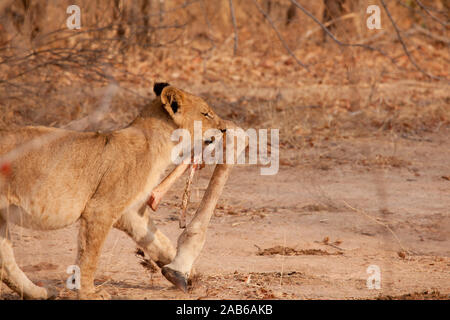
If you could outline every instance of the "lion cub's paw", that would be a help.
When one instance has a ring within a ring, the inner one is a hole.
[[[89,293],[84,292],[80,292],[79,295],[79,299],[84,300],[110,300],[111,298],[111,296],[107,291],[103,290],[97,290],[99,291],[91,292],[87,292]]]
[[[28,300],[52,300],[56,298],[59,294],[59,291],[55,288],[54,287],[45,285],[41,282],[37,282],[37,283],[32,292],[27,293],[23,292],[23,299]]]
[[[46,287],[47,291],[47,295],[46,299],[48,300],[52,300],[56,299],[59,295],[59,291],[56,288],[52,287]]]

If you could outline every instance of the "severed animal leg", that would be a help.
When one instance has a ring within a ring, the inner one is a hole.
[[[161,200],[175,182],[186,170],[189,166],[189,164],[182,163],[175,168],[160,184],[153,189],[149,201],[148,199],[148,204],[154,212],[156,211]]]
[[[233,165],[223,164],[217,164],[207,189],[199,207],[193,218],[181,235],[178,240],[177,254],[172,262],[162,268],[163,275],[172,283],[177,287],[185,292],[187,291],[187,282],[194,262],[199,255],[205,242],[206,236],[206,231],[210,220]]]

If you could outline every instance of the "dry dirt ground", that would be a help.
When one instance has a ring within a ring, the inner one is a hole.
[[[450,131],[447,129],[417,137],[393,137],[375,135],[336,143],[329,141],[301,153],[302,163],[292,164],[282,161],[278,175],[261,177],[258,166],[241,166],[234,169],[211,223],[205,247],[196,263],[197,275],[188,294],[180,292],[164,279],[158,270],[154,273],[140,265],[140,260],[135,254],[135,244],[124,234],[115,230],[111,232],[104,247],[96,276],[96,284],[105,289],[116,299],[379,299],[450,299],[450,156],[449,139]],[[75,293],[65,288],[66,268],[75,262],[77,226],[50,232],[30,231],[14,226],[12,231],[17,262],[32,280],[37,283],[54,285],[60,290],[59,299],[74,299]],[[177,217],[185,180],[183,177],[154,214],[155,223],[175,242],[179,232]],[[212,172],[211,168],[206,168],[195,178],[190,207],[191,212],[196,208]],[[365,272],[369,265],[378,265],[381,271],[381,290],[369,290],[365,284],[369,275]],[[16,299],[20,297],[1,284],[0,299]],[[283,158],[289,158],[289,150],[281,150]]]

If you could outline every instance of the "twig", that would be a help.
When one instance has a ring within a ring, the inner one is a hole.
[[[345,43],[339,40],[330,32],[326,26],[322,23],[311,13],[307,10],[295,0],[290,0],[294,5],[302,11],[319,25],[330,38],[339,45],[341,46],[350,47],[359,47],[378,52],[390,60],[393,64],[397,66],[397,65],[394,59],[393,59],[382,50],[365,44],[359,43],[360,44]]]
[[[401,248],[404,252],[410,253],[410,251],[406,249],[405,248],[402,244],[400,240],[394,231],[386,224],[379,221],[375,218],[371,216],[362,210],[356,208],[347,203],[344,199],[343,202],[345,205],[347,207],[353,211],[363,215],[376,223],[386,228],[394,237],[397,241]]]
[[[229,4],[230,12],[232,20],[234,31],[234,55],[238,54],[237,53],[238,47],[238,42],[239,40],[238,35],[238,31],[236,19],[232,0],[229,0]]]
[[[378,32],[378,33],[370,37],[364,39],[359,42],[362,44],[364,44],[369,43],[376,40],[380,38],[386,34],[386,30],[381,31],[383,32]]]
[[[341,251],[344,251],[344,249],[338,246],[331,243],[324,243],[324,245],[330,246]]]
[[[257,2],[258,1],[254,0],[253,1],[258,10],[270,24],[272,28],[275,32],[278,38],[288,52],[294,59],[297,63],[299,65],[306,69],[309,73],[311,71],[310,70],[307,65],[306,65],[299,60],[289,47],[284,39],[276,27],[271,19],[268,15],[260,6]]]
[[[214,39],[211,34],[212,34],[211,29],[212,31],[212,28],[210,20],[209,20],[205,6],[204,0],[202,0],[200,3],[206,23],[208,28],[208,32],[207,34],[210,41],[212,45],[212,49],[216,47],[216,45]]]
[[[284,236],[283,247],[283,251],[281,267],[280,278],[280,288],[282,288],[282,284],[284,269],[284,261],[286,254],[286,233],[284,233],[283,238]]]
[[[450,39],[443,36],[437,35],[433,33],[428,30],[421,27],[415,24],[414,29],[421,33],[435,40],[443,43],[449,45],[450,43]]]
[[[437,13],[438,13],[448,18],[448,12],[437,9],[433,7],[427,6],[423,6],[428,10]],[[410,5],[405,4],[402,0],[396,0],[397,4],[398,4],[414,12],[420,10]]]
[[[347,14],[331,20],[325,23],[324,26],[327,27],[335,23],[336,22],[348,19],[355,18],[356,16],[357,15],[353,12],[348,14]],[[323,28],[319,27],[312,30],[307,31],[305,37],[304,35],[303,39],[307,39],[308,38],[313,34],[322,29]]]
[[[402,46],[403,50],[414,67],[423,74],[429,77],[430,78],[437,80],[444,80],[449,81],[448,79],[431,74],[424,70],[419,66],[411,55],[402,37],[399,29],[397,25],[393,19],[386,5],[384,0],[380,0],[381,3],[388,17],[396,32],[398,40],[399,40]],[[290,0],[293,1],[295,0]]]
[[[415,0],[415,1],[424,12],[429,15],[432,19],[436,21],[445,27],[446,27],[450,24],[441,20],[431,13],[426,6],[424,6],[420,0]]]

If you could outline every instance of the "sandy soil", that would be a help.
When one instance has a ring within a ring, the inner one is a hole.
[[[157,272],[153,273],[141,266],[135,253],[136,245],[124,234],[115,230],[111,232],[104,247],[95,282],[117,299],[350,299],[373,298],[450,298],[450,165],[449,130],[436,134],[429,134],[420,138],[376,136],[335,142],[329,141],[301,152],[301,163],[289,163],[290,154],[298,151],[282,150],[283,164],[276,176],[261,176],[257,166],[241,166],[234,169],[211,223],[205,247],[196,264],[197,276],[189,293],[185,294],[176,289]],[[76,298],[75,292],[65,289],[66,268],[75,262],[77,226],[50,232],[30,231],[14,226],[12,230],[17,261],[30,278],[37,283],[54,285],[60,290],[59,299]],[[175,242],[181,231],[178,227],[177,215],[185,180],[183,177],[154,215],[155,222]],[[195,178],[190,209],[193,211],[207,185],[212,169],[207,167]],[[378,265],[381,270],[381,290],[369,290],[366,285],[368,265]],[[16,299],[20,297],[1,284],[0,299]]]

